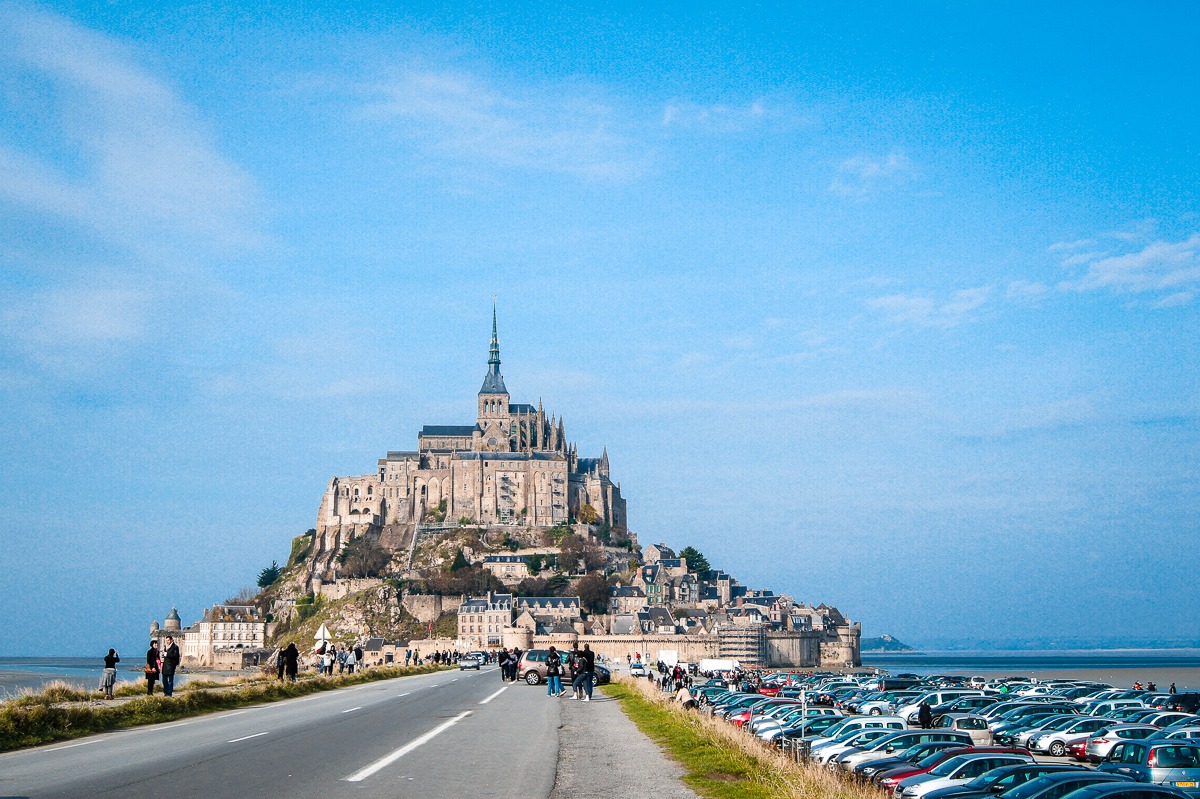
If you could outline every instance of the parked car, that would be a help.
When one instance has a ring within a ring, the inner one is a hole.
[[[937,729],[946,729],[955,730],[967,733],[971,738],[974,744],[982,746],[992,744],[992,735],[988,729],[987,720],[978,715],[968,714],[952,713],[942,715],[936,726]]]
[[[1060,799],[1077,790],[1100,783],[1119,783],[1127,785],[1135,785],[1129,778],[1119,775],[1103,773],[1088,769],[1080,769],[1075,771],[1059,772],[1044,775],[997,795],[1002,799]]]
[[[907,778],[898,783],[895,795],[901,799],[917,799],[931,791],[957,784],[963,784],[995,768],[1033,762],[1032,757],[1026,754],[1008,754],[970,753],[950,758],[932,769],[928,773]]]
[[[916,744],[937,741],[954,741],[966,746],[973,745],[970,736],[962,732],[934,730],[909,730],[894,733],[872,742],[865,747],[849,749],[837,756],[836,763],[840,767],[848,771],[860,762],[883,759]]]
[[[635,662],[630,666],[629,671],[630,676],[637,677],[645,677],[647,674],[647,670],[644,664],[640,662]]]
[[[481,666],[481,660],[476,656],[468,654],[460,657],[458,663],[460,671],[469,669],[480,670]]]
[[[1161,731],[1157,728],[1149,725],[1141,725],[1133,724],[1125,725],[1117,724],[1089,738],[1086,749],[1088,759],[1094,763],[1098,763],[1106,757],[1117,744],[1127,740],[1144,740]]]
[[[1031,752],[1045,753],[1055,757],[1066,756],[1069,746],[1082,740],[1086,746],[1086,739],[1114,725],[1105,719],[1090,717],[1067,718],[1066,724],[1047,730],[1028,738],[1028,747]]]
[[[962,744],[951,741],[938,741],[914,745],[897,753],[892,757],[861,763],[852,768],[852,773],[858,776],[871,779],[882,776],[895,770],[906,770],[913,767],[920,768],[916,765],[932,755],[951,749],[963,749]],[[928,764],[931,768],[937,761],[932,759]]]
[[[993,769],[961,785],[950,786],[930,791],[925,794],[925,799],[986,799],[1047,774],[1067,771],[1080,772],[1085,770],[1082,766],[1063,764],[1037,763],[1022,763]]]
[[[1100,771],[1124,775],[1139,782],[1157,784],[1179,789],[1192,796],[1200,796],[1200,745],[1183,741],[1131,741],[1118,742],[1096,768]]]
[[[925,757],[918,762],[907,766],[901,765],[894,768],[885,773],[879,773],[874,780],[879,785],[889,791],[895,790],[899,784],[908,778],[930,773],[948,760],[969,754],[978,755],[1018,755],[1022,758],[1021,762],[1030,762],[1031,758],[1023,752],[1009,748],[960,746],[950,749],[945,749]]]
[[[1112,783],[1096,783],[1076,790],[1070,794],[1071,799],[1184,799],[1189,795],[1177,789],[1156,785],[1142,784],[1123,781]]]

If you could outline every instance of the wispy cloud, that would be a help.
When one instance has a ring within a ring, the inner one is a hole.
[[[900,150],[894,150],[882,157],[858,156],[847,159],[838,165],[836,174],[829,185],[830,191],[841,196],[855,198],[862,198],[916,174],[915,164]]]
[[[936,300],[928,296],[909,294],[896,294],[867,299],[867,307],[885,314],[890,321],[899,324],[910,324],[923,327],[952,328],[972,319],[973,313],[985,304],[991,296],[992,288],[986,286],[956,291],[947,300]]]
[[[192,237],[191,243],[243,245],[257,238],[247,220],[254,218],[256,190],[251,178],[217,151],[192,111],[161,81],[137,64],[136,56],[127,46],[51,13],[14,10],[0,7],[0,68],[48,86],[59,128],[44,126],[41,131],[57,158],[0,142],[0,197],[35,211],[73,220],[109,241],[140,249],[147,239]]]
[[[652,153],[634,137],[623,132],[626,124],[609,104],[576,89],[504,89],[465,72],[411,69],[371,86],[370,98],[362,112],[364,118],[394,123],[403,135],[419,143],[426,156],[477,163],[505,169],[531,169],[593,180],[625,181],[637,178],[649,168]]]
[[[758,99],[747,103],[714,103],[706,104],[676,99],[664,104],[661,117],[662,128],[670,130],[690,130],[720,133],[738,133],[757,128],[765,124],[784,122],[790,126],[811,124],[815,119],[788,107]]]
[[[1070,258],[1063,261],[1065,268],[1086,267],[1086,272],[1077,279],[1062,282],[1061,288],[1079,291],[1107,290],[1115,293],[1157,295],[1154,305],[1159,308],[1189,304],[1200,290],[1200,234],[1194,234],[1181,241],[1156,240],[1132,251],[1115,255],[1095,254],[1081,260]]]

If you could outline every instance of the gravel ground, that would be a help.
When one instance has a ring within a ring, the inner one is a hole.
[[[550,799],[578,799],[582,797],[653,796],[657,799],[698,799],[697,795],[679,780],[684,772],[680,765],[666,757],[655,743],[649,740],[621,710],[617,701],[597,691],[591,703],[564,698],[558,700],[561,710],[560,740],[556,782]]]

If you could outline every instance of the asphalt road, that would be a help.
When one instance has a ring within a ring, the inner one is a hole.
[[[495,668],[477,671],[450,671],[374,683],[160,725],[143,727],[0,755],[0,797],[104,797],[242,799],[248,796],[308,797],[466,797],[514,797],[534,799],[549,797],[554,785],[558,749],[559,703],[545,697],[545,688],[501,682]]]

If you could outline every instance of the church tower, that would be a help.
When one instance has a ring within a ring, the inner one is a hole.
[[[482,433],[480,440],[482,450],[496,452],[510,450],[510,397],[501,374],[497,326],[496,307],[494,303],[492,334],[489,353],[488,369],[478,396],[478,414],[477,423]]]

